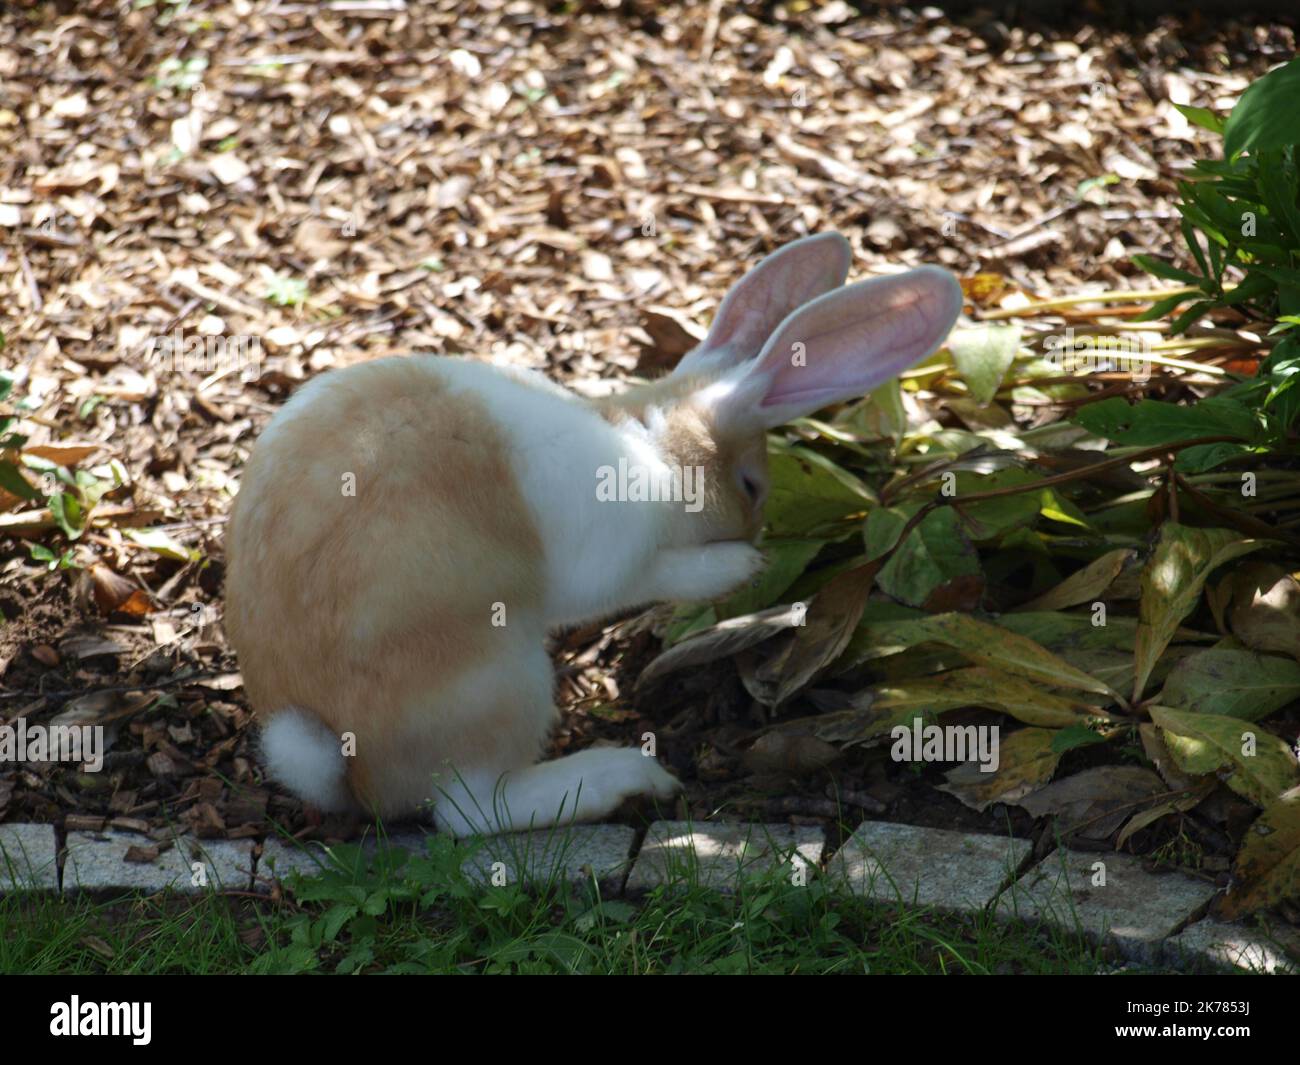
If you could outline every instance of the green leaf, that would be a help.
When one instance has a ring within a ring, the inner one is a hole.
[[[715,624],[718,620],[715,605],[685,604],[678,607],[664,632],[663,641],[665,648],[670,647],[692,635]]]
[[[1178,104],[1172,105],[1193,124],[1220,135],[1224,132],[1224,120],[1214,112],[1207,108]]]
[[[42,494],[26,480],[12,463],[0,461],[0,488],[11,494],[30,501],[38,501],[42,499]]]
[[[78,408],[78,417],[82,420],[88,420],[90,416],[97,407],[107,401],[106,397],[101,395],[92,395],[81,402]]]
[[[1297,207],[1297,194],[1294,167],[1286,167],[1281,152],[1270,152],[1261,153],[1259,175],[1259,185],[1270,212],[1286,230],[1287,247],[1300,249],[1300,211]]]
[[[1165,279],[1179,281],[1189,285],[1199,285],[1202,279],[1188,271],[1180,269],[1147,255],[1132,255],[1132,261],[1146,272]]]
[[[305,280],[275,275],[268,282],[268,286],[265,298],[270,302],[280,306],[299,306],[306,302],[309,292],[308,285]]]
[[[1259,720],[1300,697],[1300,664],[1291,659],[1244,650],[1211,647],[1186,657],[1171,674],[1157,700],[1163,705],[1202,713],[1227,715],[1250,721]]]
[[[781,537],[798,537],[807,535],[814,530],[866,510],[876,499],[865,484],[827,458],[809,449],[794,446],[773,444],[769,460],[769,497],[766,507],[766,520],[770,534]]]
[[[83,534],[85,526],[86,513],[77,497],[71,492],[60,492],[50,497],[48,504],[52,516],[69,539],[76,540]]]
[[[1049,487],[1041,490],[1038,495],[1041,513],[1043,517],[1054,521],[1073,525],[1086,529],[1091,527],[1087,516],[1070,500],[1058,494],[1054,488]]]
[[[1180,305],[1193,297],[1196,293],[1187,293],[1167,297],[1156,302],[1151,307],[1137,315],[1133,316],[1132,321],[1139,322],[1154,320],[1163,318]]]
[[[1207,278],[1213,276],[1193,227],[1187,220],[1183,218],[1180,228],[1188,247],[1200,267],[1202,275]]]
[[[1085,198],[1087,194],[1095,189],[1100,189],[1120,183],[1121,179],[1116,173],[1108,173],[1086,179],[1078,183],[1075,192],[1076,199],[1081,200]],[[1106,203],[1105,195],[1099,197],[1099,202]]]
[[[825,545],[826,541],[814,539],[793,539],[789,540],[771,540],[763,542],[763,550],[767,563],[755,586],[746,586],[718,607],[717,618],[728,618],[753,613],[777,602],[781,597],[800,576]]]
[[[1164,739],[1177,765],[1185,772],[1197,775],[1227,770],[1226,783],[1236,792],[1261,807],[1267,807],[1300,781],[1295,757],[1286,741],[1258,727],[1227,715],[1205,714],[1159,706],[1150,706],[1151,720],[1162,729]]]
[[[969,388],[973,398],[982,406],[991,402],[1002,383],[1019,349],[1021,325],[986,325],[976,328],[955,331],[948,339],[947,346],[952,355],[957,371]]]
[[[1073,749],[1106,742],[1106,738],[1084,724],[1072,724],[1060,730],[1054,737],[1052,744],[1052,750],[1061,754]]]
[[[1170,330],[1171,334],[1177,335],[1183,332],[1206,314],[1215,308],[1215,302],[1208,300],[1203,300],[1195,303],[1180,313],[1170,324]]]
[[[954,500],[959,504],[964,530],[971,538],[980,541],[991,540],[1034,521],[1041,512],[1046,492],[1026,491],[1006,496],[964,504],[960,503],[965,495],[1014,487],[1022,487],[1042,480],[1041,475],[1012,467],[992,474],[958,474]]]
[[[1222,442],[1212,444],[1198,445],[1181,450],[1175,460],[1174,465],[1179,472],[1189,474],[1208,472],[1228,461],[1250,452],[1252,449],[1246,445]]]
[[[344,924],[357,915],[358,907],[341,903],[336,903],[321,919],[321,930],[325,942],[331,942],[336,939]]]
[[[923,607],[936,592],[955,581],[982,578],[978,555],[961,528],[960,518],[951,508],[943,507],[931,511],[897,548],[877,576],[877,585],[889,595],[905,604]],[[870,512],[864,530],[868,558],[878,558],[897,544],[901,533],[923,504],[909,504],[888,508],[878,507]]]
[[[1230,160],[1242,152],[1256,154],[1261,151],[1300,143],[1300,108],[1296,105],[1300,97],[1300,58],[1296,58],[1263,76],[1248,87],[1236,103],[1225,124],[1224,133],[1224,153]]]
[[[1220,396],[1203,399],[1190,407],[1154,400],[1144,400],[1133,406],[1118,396],[1082,406],[1074,420],[1094,434],[1119,444],[1146,447],[1180,442],[1206,436],[1230,435],[1248,441],[1254,440],[1260,431],[1257,417],[1250,409],[1235,400]]]

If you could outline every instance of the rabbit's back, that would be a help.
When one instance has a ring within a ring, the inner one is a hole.
[[[227,628],[239,656],[247,694],[261,716],[292,705],[311,709],[336,734],[350,730],[371,738],[400,735],[405,716],[428,705],[431,682],[449,685],[500,655],[504,627],[540,614],[543,543],[512,464],[513,442],[482,400],[456,378],[494,372],[489,367],[432,358],[381,359],[324,375],[303,388],[267,427],[246,466],[228,530]],[[397,718],[385,725],[375,720],[383,714]]]

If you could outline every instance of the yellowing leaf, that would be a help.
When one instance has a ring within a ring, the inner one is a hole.
[[[1076,572],[1049,591],[1019,607],[1020,611],[1040,610],[1045,611],[1057,610],[1097,600],[1106,590],[1136,553],[1131,548],[1120,548],[1106,553]]]
[[[991,773],[984,773],[977,762],[969,762],[946,773],[948,783],[938,788],[953,795],[969,807],[981,811],[996,802],[1013,803],[1048,784],[1062,754],[1052,749],[1056,730],[1040,728],[1024,728],[1010,735],[1000,744],[998,769]]]
[[[1001,711],[1027,724],[1055,728],[1084,723],[1093,718],[1110,718],[1105,712],[1089,704],[1053,692],[1041,685],[1001,671],[980,666],[945,671],[935,676],[910,679],[893,684],[876,686],[875,709],[909,706],[937,713],[952,709],[980,707]]]
[[[1203,713],[1228,715],[1250,721],[1259,720],[1300,697],[1300,664],[1291,659],[1228,648],[1211,648],[1199,651],[1183,659],[1169,677],[1158,698],[1162,705]]]
[[[1152,721],[1161,727],[1166,744],[1179,769],[1197,776],[1227,768],[1226,783],[1236,792],[1261,807],[1268,806],[1300,780],[1295,756],[1285,741],[1259,727],[1229,716],[1199,713],[1152,705],[1150,712]]]
[[[1232,633],[1247,646],[1257,651],[1276,651],[1300,659],[1300,581],[1276,564],[1252,562],[1236,568],[1230,577],[1224,581],[1226,595],[1233,603],[1227,616]]]
[[[1300,898],[1300,791],[1294,791],[1267,807],[1247,832],[1234,871],[1238,883],[1223,901],[1224,915],[1230,918]]]
[[[1142,574],[1138,627],[1135,648],[1136,673],[1132,700],[1139,701],[1155,665],[1172,638],[1180,623],[1194,609],[1208,575],[1220,565],[1262,547],[1262,541],[1242,540],[1237,532],[1225,529],[1197,529],[1167,521],[1162,527],[1160,539]]]
[[[1122,701],[1119,695],[1105,683],[1082,672],[1031,639],[1011,632],[997,625],[982,621],[968,615],[951,613],[932,617],[925,625],[931,639],[950,645],[976,664],[988,666],[1054,686],[1094,692]]]
[[[1122,848],[1129,838],[1138,831],[1166,816],[1192,809],[1205,799],[1216,788],[1215,780],[1207,779],[1191,788],[1189,792],[1168,800],[1134,815],[1124,827],[1116,838],[1115,845],[1117,849]]]
[[[197,561],[201,556],[198,551],[184,546],[162,530],[156,529],[126,529],[122,531],[128,539],[164,557],[184,561]]]
[[[794,642],[784,661],[775,703],[780,704],[802,689],[812,677],[835,660],[844,650],[860,619],[879,566],[876,561],[836,575],[814,598],[808,607],[806,620],[794,630]]]

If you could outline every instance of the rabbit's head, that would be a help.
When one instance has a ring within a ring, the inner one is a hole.
[[[962,290],[952,273],[932,265],[844,286],[851,258],[848,242],[837,233],[825,233],[794,241],[764,259],[728,292],[704,341],[684,357],[668,377],[607,400],[603,411],[612,421],[637,420],[676,469],[699,471],[704,504],[696,511],[681,507],[670,537],[675,544],[757,539],[768,485],[766,431],[835,403],[862,396],[931,354],[944,342],[963,306]]]

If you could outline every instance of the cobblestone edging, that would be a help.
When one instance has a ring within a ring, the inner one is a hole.
[[[742,877],[777,868],[786,869],[795,884],[818,874],[882,905],[913,905],[970,914],[990,909],[997,919],[1044,922],[1112,944],[1127,958],[1144,963],[1296,973],[1300,968],[1255,930],[1203,916],[1216,888],[1181,872],[1150,873],[1133,856],[1060,850],[1034,863],[1028,841],[879,822],[864,822],[834,855],[826,856],[823,830],[780,824],[653,822],[638,845],[638,832],[623,825],[589,825],[490,838],[464,867],[470,877],[486,884],[599,881],[608,894],[640,894],[681,877],[725,892]],[[267,840],[258,856],[253,840],[198,840],[181,836],[155,856],[155,841],[120,831],[68,833],[61,849],[53,825],[0,825],[0,895],[16,891],[174,891],[190,894],[219,889],[269,892],[273,883],[294,871],[310,876],[329,860],[323,847]],[[425,832],[410,830],[388,836],[385,845],[422,852]]]

